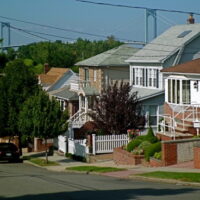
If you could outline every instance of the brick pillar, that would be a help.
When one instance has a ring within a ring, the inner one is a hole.
[[[196,146],[195,148],[194,146],[194,168],[200,169],[200,146]]]
[[[162,145],[162,159],[165,166],[176,164],[177,164],[177,145],[178,144],[174,143],[163,142]]]

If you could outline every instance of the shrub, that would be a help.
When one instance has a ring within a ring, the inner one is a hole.
[[[158,142],[158,140],[156,136],[155,136],[152,128],[150,126],[149,128],[146,136],[146,140],[152,143],[154,143]]]
[[[146,160],[149,161],[150,157],[152,157],[156,152],[160,152],[161,150],[161,142],[157,142],[157,143],[152,144],[145,150],[144,155]]]
[[[162,158],[162,152],[161,151],[159,152],[155,152],[154,156],[152,156],[156,159],[161,160]]]
[[[133,140],[128,143],[127,147],[127,151],[130,152],[132,151],[142,143],[142,140],[136,138],[136,139]]]
[[[138,147],[138,149],[142,149],[144,151],[152,144],[148,141],[143,141]]]
[[[135,138],[143,141],[146,141],[146,135],[140,135],[142,136],[138,136]]]

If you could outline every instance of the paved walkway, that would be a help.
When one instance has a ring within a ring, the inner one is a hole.
[[[200,173],[200,169],[194,169],[193,164],[192,162],[187,162],[171,166],[165,167],[146,167],[139,165],[135,166],[127,165],[117,165],[112,161],[114,160],[109,160],[93,163],[87,163],[76,161],[73,160],[60,155],[55,152],[53,156],[48,157],[50,161],[54,161],[59,163],[59,166],[51,166],[45,167],[46,169],[56,171],[65,171],[67,167],[80,166],[99,166],[123,168],[126,170],[122,171],[105,173],[104,174],[104,175],[109,176],[123,178],[127,178],[131,176],[131,175],[135,175],[147,172],[159,171],[180,172],[191,172]],[[28,156],[32,156],[37,157],[44,158],[44,153],[27,153],[24,155]]]

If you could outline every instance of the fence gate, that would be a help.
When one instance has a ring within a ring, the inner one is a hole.
[[[68,153],[72,153],[71,154],[83,157],[86,157],[89,152],[88,148],[86,144],[86,139],[81,140],[77,140],[71,139],[69,137],[68,142]]]
[[[67,137],[62,135],[59,135],[58,138],[58,150],[64,153],[67,153]]]
[[[124,145],[127,145],[129,141],[129,138],[127,134],[115,135],[108,135],[96,136],[94,133],[92,136],[92,143],[93,155],[95,155],[97,153],[112,153],[114,148],[120,147]]]

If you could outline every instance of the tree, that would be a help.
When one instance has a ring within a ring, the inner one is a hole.
[[[48,162],[47,143],[47,139],[54,138],[62,133],[67,130],[67,124],[68,114],[65,112],[63,113],[60,108],[59,103],[54,99],[50,100],[48,95],[43,91],[41,90],[39,93],[31,97],[25,102],[21,111],[19,115],[19,124],[18,122],[19,129],[22,133],[30,137],[37,137],[45,140],[46,150],[46,162]]]
[[[1,77],[0,80],[0,93],[1,97],[0,104],[0,125],[1,129],[0,130],[0,135],[4,135],[9,136],[11,137],[16,135],[19,136],[19,146],[21,152],[21,134],[19,130],[18,129],[18,121],[19,113],[21,109],[23,104],[27,98],[35,94],[36,91],[38,91],[38,82],[36,77],[33,72],[32,72],[25,66],[23,61],[19,59],[13,61],[8,63],[4,70],[5,76]]]
[[[143,128],[145,123],[144,117],[141,113],[141,106],[139,102],[137,97],[137,93],[130,93],[131,87],[128,83],[121,83],[115,82],[114,84],[107,87],[102,93],[99,98],[96,98],[95,111],[91,116],[96,124],[97,124],[98,128],[103,130],[103,132],[110,134],[122,134],[126,133],[128,129],[134,129]]]

